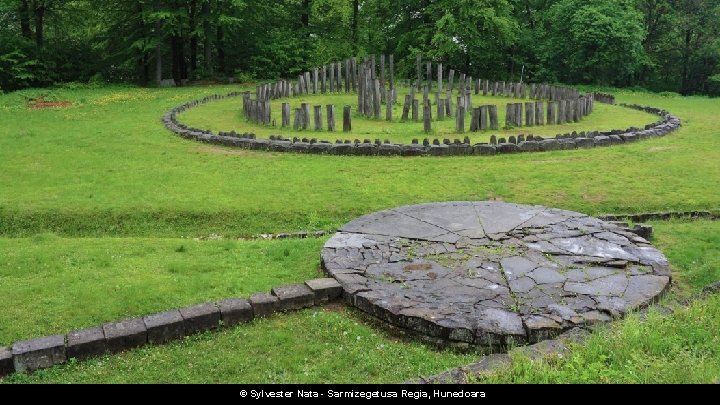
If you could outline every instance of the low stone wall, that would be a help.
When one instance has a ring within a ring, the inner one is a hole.
[[[290,285],[273,288],[270,293],[258,293],[251,295],[248,299],[232,298],[214,302],[210,302],[129,319],[105,323],[99,326],[73,331],[65,335],[56,335],[16,342],[10,347],[0,347],[0,377],[15,372],[30,372],[64,363],[70,358],[81,360],[100,355],[120,352],[149,344],[162,344],[197,333],[217,329],[251,321],[256,318],[266,317],[278,312],[296,310],[321,305],[340,298],[342,293],[341,285],[332,278],[321,278],[307,281],[303,284]]]
[[[681,126],[680,119],[666,111],[658,108],[635,105],[620,104],[625,107],[639,110],[657,115],[661,118],[655,123],[647,125],[642,129],[633,127],[623,130],[601,131],[559,134],[549,139],[539,136],[510,136],[507,140],[493,135],[489,143],[470,144],[469,138],[451,140],[447,139],[442,140],[425,138],[421,143],[416,139],[410,144],[394,144],[387,140],[381,142],[378,138],[373,142],[368,139],[362,141],[338,140],[333,143],[328,141],[295,137],[289,138],[278,135],[265,139],[257,139],[253,133],[238,134],[234,132],[221,132],[217,135],[207,130],[192,128],[178,121],[178,114],[194,107],[213,101],[233,97],[242,96],[242,92],[234,92],[226,95],[214,95],[191,101],[174,108],[163,116],[162,121],[167,129],[184,138],[206,143],[256,150],[336,155],[389,156],[449,156],[472,155],[491,155],[507,153],[533,152],[585,148],[616,145],[669,134]]]

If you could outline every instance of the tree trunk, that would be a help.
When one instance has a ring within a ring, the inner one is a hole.
[[[213,67],[211,59],[211,41],[212,29],[210,21],[210,0],[206,0],[203,4],[202,9],[203,20],[204,42],[204,63],[205,73],[208,77],[213,75]]]
[[[195,73],[197,69],[198,43],[198,36],[196,32],[197,24],[197,0],[191,0],[189,6],[191,39],[190,40],[190,68],[191,72]]]
[[[357,55],[358,51],[358,32],[359,4],[359,0],[353,0],[353,16],[351,24],[352,46],[353,55]]]
[[[36,7],[34,11],[35,19],[35,28],[36,44],[38,49],[43,48],[44,44],[44,19],[46,8],[44,4],[41,4]]]
[[[182,82],[182,74],[180,56],[181,52],[180,48],[181,48],[180,38],[175,34],[171,35],[172,67],[172,76],[175,81],[176,85],[180,85]]]
[[[303,0],[302,4],[301,19],[301,23],[303,27],[308,27],[309,25],[310,11],[310,0]]]
[[[223,74],[227,73],[226,69],[226,65],[224,43],[224,30],[222,26],[218,24],[217,31],[217,41],[216,46],[218,54],[218,64],[219,72]]]
[[[683,64],[682,68],[681,89],[681,95],[688,95],[689,91],[689,68],[691,49],[690,49],[692,34],[692,30],[686,30],[685,33],[684,45],[683,58],[682,62]]]
[[[32,39],[33,34],[30,25],[30,15],[28,1],[26,0],[22,0],[18,11],[19,15],[22,36],[27,39]]]

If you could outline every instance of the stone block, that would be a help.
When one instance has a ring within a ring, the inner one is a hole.
[[[186,335],[185,328],[185,323],[183,318],[178,309],[171,310],[146,316],[143,319],[147,330],[148,342],[152,344],[162,344],[172,340],[181,339]]]
[[[221,318],[219,309],[213,303],[205,303],[201,304],[195,305],[189,307],[181,308],[179,311],[184,320],[185,326],[185,330],[188,335],[208,330],[217,329]]]
[[[342,294],[342,286],[333,278],[320,278],[306,281],[305,284],[313,292],[315,305],[328,302],[339,298]]]
[[[253,310],[255,317],[265,317],[269,316],[278,311],[279,307],[279,301],[278,297],[265,293],[258,293],[251,295],[249,300]]]
[[[8,375],[15,371],[11,347],[0,347],[0,377]]]
[[[239,323],[243,323],[252,321],[254,317],[254,311],[249,301],[244,299],[227,299],[217,303],[220,310],[222,321],[226,327],[232,326]]]
[[[119,352],[141,346],[147,343],[147,331],[142,318],[134,318],[125,320],[114,322],[103,325],[103,330],[107,343],[109,352]]]
[[[12,352],[14,367],[17,372],[31,372],[40,369],[47,368],[66,361],[65,338],[63,335],[53,335],[14,343],[12,347]]]
[[[314,306],[314,299],[315,299],[313,291],[307,286],[303,284],[298,284],[294,285],[291,285],[272,288],[271,293],[279,298],[279,309],[283,311],[295,310]]]
[[[85,358],[104,355],[107,351],[107,342],[102,327],[95,327],[86,329],[74,331],[67,335],[67,347],[66,352],[68,358],[87,359]]]

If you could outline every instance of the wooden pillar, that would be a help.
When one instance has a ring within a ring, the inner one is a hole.
[[[352,131],[351,120],[351,106],[344,106],[343,115],[343,132],[350,132]]]
[[[489,105],[488,108],[489,117],[490,125],[490,129],[494,130],[498,130],[499,129],[497,112],[497,106],[495,105]]]
[[[327,114],[327,129],[330,133],[335,131],[335,109],[333,104],[329,104],[326,106]]]
[[[321,131],[323,127],[322,118],[322,107],[321,105],[317,105],[315,106],[314,107],[314,117],[315,131]]]

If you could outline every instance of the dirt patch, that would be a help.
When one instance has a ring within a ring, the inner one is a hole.
[[[432,265],[427,263],[417,263],[415,264],[409,264],[405,266],[404,266],[403,270],[407,272],[414,271],[426,271],[432,269]]]
[[[325,304],[322,308],[326,312],[343,312],[348,308],[341,302],[333,302]]]
[[[600,194],[594,194],[586,193],[582,195],[582,198],[587,201],[594,203],[600,203],[605,201],[606,200],[604,195]]]
[[[70,101],[45,101],[43,97],[41,96],[35,99],[28,99],[27,104],[28,108],[33,109],[58,108],[66,108],[71,106],[74,104]]]

